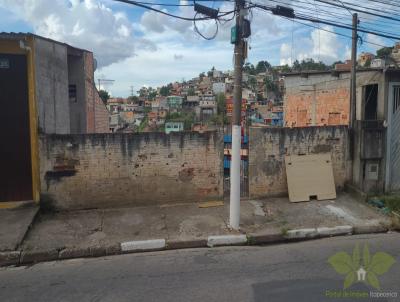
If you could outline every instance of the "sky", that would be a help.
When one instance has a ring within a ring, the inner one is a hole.
[[[230,42],[230,30],[234,21],[220,20],[216,38],[212,40],[205,40],[194,31],[193,22],[180,20],[138,7],[110,0],[0,0],[0,31],[9,32],[30,32],[67,43],[93,52],[98,64],[94,77],[114,80],[113,84],[104,87],[115,97],[126,97],[130,95],[132,85],[135,92],[143,86],[162,86],[174,81],[188,80],[214,67],[219,70],[233,70],[233,46]],[[318,25],[314,28],[258,10],[252,9],[247,18],[251,19],[252,35],[248,42],[249,48],[247,62],[255,64],[261,60],[267,60],[273,65],[291,64],[292,60],[312,58],[330,64],[336,61],[350,58],[351,39],[336,34],[351,36],[350,30],[337,28],[330,25]],[[309,11],[310,15],[318,18],[322,14],[339,17],[340,22],[351,23],[351,15],[343,8],[332,8],[317,4],[311,0],[300,1],[284,0],[296,10]],[[363,42],[359,51],[374,52],[381,47],[366,42],[391,46],[395,41],[363,33]],[[193,6],[164,7],[154,5],[153,7],[184,17],[194,17]],[[210,21],[196,21],[197,28],[206,36],[212,36],[216,29],[216,22]],[[228,1],[210,1],[202,3],[226,12],[232,10],[233,4]],[[365,17],[369,27],[382,26],[387,24],[377,18]],[[187,0],[145,0],[152,3],[188,4]],[[257,0],[257,3],[273,5],[281,1]]]

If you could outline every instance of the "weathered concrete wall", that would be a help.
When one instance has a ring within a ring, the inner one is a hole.
[[[68,79],[70,85],[76,85],[76,92],[77,96],[76,101],[69,100],[70,106],[70,126],[72,134],[79,134],[86,133],[87,121],[87,103],[85,82],[84,61],[84,56],[82,52],[77,53],[79,54],[73,55],[68,55]]]
[[[54,133],[59,134],[66,134],[70,132],[70,115],[68,97],[68,77],[67,54],[67,46],[43,39],[35,38],[34,46],[35,62],[35,69],[36,95],[38,112],[39,128],[41,132],[50,134]]]
[[[40,157],[41,201],[44,206],[49,206],[60,209],[77,209],[99,207],[108,207],[128,205],[137,205],[160,204],[174,202],[195,202],[222,197],[223,193],[222,171],[223,149],[223,143],[222,136],[216,132],[207,132],[203,134],[192,132],[181,132],[168,135],[161,133],[127,134],[48,135],[40,136]]]
[[[350,73],[344,72],[336,76],[329,73],[323,73],[309,74],[306,78],[300,75],[286,76],[285,81],[284,114],[285,126],[290,127],[324,126],[331,125],[348,125],[349,121],[350,95]],[[363,86],[371,84],[378,84],[378,119],[384,117],[384,78],[381,70],[373,70],[369,71],[357,71],[357,120],[361,120],[363,115]]]
[[[284,159],[285,155],[313,154],[330,152],[332,156],[333,170],[336,187],[339,189],[343,187],[345,182],[350,179],[351,163],[348,157],[348,128],[344,126],[328,126],[326,127],[282,128],[259,128],[251,127],[249,135],[249,190],[251,198],[271,196],[287,195],[287,183],[285,165]]]

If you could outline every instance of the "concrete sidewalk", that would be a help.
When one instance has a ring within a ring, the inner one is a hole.
[[[39,210],[38,205],[33,202],[28,202],[8,203],[4,202],[0,204],[0,252],[9,251],[13,251],[19,248],[35,217]]]
[[[302,203],[290,203],[287,198],[273,198],[262,200],[249,200],[241,202],[241,232],[230,230],[228,226],[229,203],[218,207],[200,208],[198,204],[180,204],[164,206],[92,210],[52,213],[40,213],[17,253],[19,253],[18,263],[26,263],[87,256],[99,256],[144,250],[151,250],[236,244],[259,244],[290,240],[295,240],[346,234],[384,232],[392,225],[390,217],[382,215],[368,205],[355,200],[350,195],[343,193],[336,200],[328,201],[314,201]]]

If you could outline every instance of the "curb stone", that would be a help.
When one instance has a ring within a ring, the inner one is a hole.
[[[28,264],[41,262],[48,261],[58,260],[58,251],[54,249],[50,249],[52,250],[48,250],[44,251],[44,250],[23,251],[22,250],[20,259],[19,264]]]
[[[190,240],[186,241],[182,240],[175,240],[167,241],[166,245],[166,249],[177,249],[194,248],[207,247],[207,239],[193,239],[195,240]]]
[[[18,265],[19,263],[21,253],[20,251],[11,251],[7,252],[0,252],[0,268],[1,266]]]
[[[282,232],[277,232],[273,233],[264,233],[266,234],[260,233],[250,233],[248,236],[248,241],[250,245],[274,243],[284,242],[286,240],[283,235]]]
[[[378,225],[374,224],[376,225],[358,225],[354,226],[354,234],[361,234],[378,233],[383,233],[388,231],[388,228],[382,225]]]
[[[290,240],[309,239],[315,238],[318,237],[318,233],[316,228],[307,228],[303,229],[300,229],[288,230],[286,234],[284,236],[285,239]]]
[[[227,235],[209,236],[207,241],[207,245],[208,247],[221,246],[246,244],[247,242],[247,236],[243,234],[244,235]]]
[[[164,249],[166,246],[166,240],[164,239],[152,239],[154,240],[133,241],[123,242],[119,245],[121,245],[121,252],[125,252],[144,251],[148,251]]]
[[[344,226],[327,227],[323,227],[317,228],[317,232],[320,237],[326,237],[344,235],[349,235],[353,233],[353,227],[349,225],[342,225]]]
[[[59,252],[59,257],[58,257],[60,260],[76,258],[88,257],[89,255],[89,249],[87,248],[67,248],[65,249],[64,249]]]
[[[268,231],[264,233],[253,233],[237,235],[230,235],[210,236],[206,239],[204,238],[184,240],[169,240],[161,239],[123,242],[119,244],[112,244],[104,247],[98,246],[79,248],[67,248],[59,251],[54,249],[48,250],[14,251],[0,252],[0,266],[21,265],[49,261],[70,259],[73,258],[98,257],[128,253],[164,250],[207,247],[212,247],[232,245],[243,245],[247,244],[252,245],[274,243],[278,243],[290,241],[298,241],[316,238],[354,234],[360,234],[383,233],[388,231],[388,228],[382,225],[359,225],[357,226],[344,226],[296,229],[287,231],[285,235],[279,232],[273,231]]]

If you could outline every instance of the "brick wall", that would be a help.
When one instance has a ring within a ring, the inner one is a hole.
[[[95,133],[110,133],[109,118],[109,112],[104,104],[97,91],[97,89],[95,89]]]
[[[202,134],[191,132],[181,132],[168,135],[161,133],[127,134],[48,135],[40,136],[40,147],[41,201],[43,205],[59,209],[77,209],[98,207],[129,206],[183,202],[197,202],[221,197],[223,193],[222,180],[222,171],[223,145],[222,136],[216,132],[207,132]]]
[[[93,54],[90,52],[84,52],[85,76],[86,102],[87,122],[87,126],[86,133],[110,133],[109,124],[109,115],[108,111],[106,107],[99,96],[98,92],[95,86],[94,79],[94,69]]]
[[[285,96],[285,103],[284,107],[285,113],[285,125],[289,127],[304,127],[312,125],[318,126],[335,125],[348,125],[349,121],[349,108],[350,92],[348,88],[321,89],[316,88],[316,92],[288,91]]]
[[[351,163],[348,158],[348,128],[344,126],[329,126],[327,127],[283,128],[250,128],[249,139],[249,190],[251,198],[271,196],[287,195],[287,186],[286,173],[284,159],[284,155],[303,154],[310,154],[330,152],[332,156],[333,169],[336,187],[340,189],[349,178],[351,170]]]
[[[285,80],[284,112],[285,126],[290,127],[322,126],[337,125],[348,125],[349,121],[350,99],[350,72],[346,71],[339,71],[335,72],[312,72],[303,74],[295,73],[286,75]],[[379,97],[382,101],[378,102],[378,118],[384,115],[384,77],[381,69],[366,69],[357,71],[357,81],[356,85],[357,93],[357,120],[362,119],[363,110],[362,107],[363,90],[365,85],[374,84],[380,84]]]

